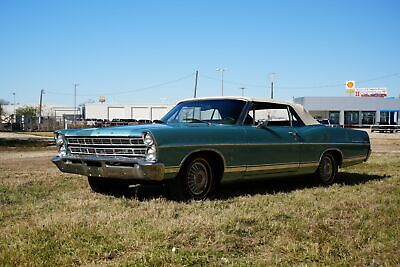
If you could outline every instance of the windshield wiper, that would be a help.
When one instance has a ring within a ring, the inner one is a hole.
[[[153,120],[153,123],[160,124],[165,124],[165,122],[161,120]]]
[[[193,118],[184,118],[183,121],[186,121],[192,123],[206,123],[208,125],[212,124],[211,123],[207,121],[197,119]]]

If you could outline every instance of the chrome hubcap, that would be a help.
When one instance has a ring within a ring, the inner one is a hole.
[[[321,169],[320,167],[321,177],[326,181],[327,181],[332,178],[333,170],[333,164],[332,160],[328,157],[324,157],[321,162]]]
[[[199,195],[203,193],[206,189],[208,185],[209,180],[207,168],[204,164],[200,162],[195,162],[197,163],[192,164],[188,172],[188,187],[190,191],[193,195]]]

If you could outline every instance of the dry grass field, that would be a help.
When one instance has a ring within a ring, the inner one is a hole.
[[[0,265],[133,265],[144,266],[155,265],[168,266],[191,265],[359,265],[400,265],[400,134],[385,134],[373,133],[371,137],[374,151],[368,163],[341,170],[337,183],[329,187],[317,187],[306,176],[223,185],[217,198],[209,201],[183,203],[167,200],[163,187],[151,186],[133,188],[121,195],[104,195],[91,192],[84,177],[60,173],[50,161],[55,149],[16,150],[0,146]]]

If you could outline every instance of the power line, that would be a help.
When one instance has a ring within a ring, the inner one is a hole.
[[[76,95],[77,87],[80,85],[77,83],[75,83],[73,84],[74,88],[74,113],[73,122],[75,126],[76,124],[76,99],[77,93]]]
[[[331,88],[335,87],[344,86],[344,82],[339,83],[331,84],[312,86],[314,85],[306,86],[279,86],[279,84],[274,84],[274,88],[275,87],[283,89],[310,89],[327,88]],[[359,84],[373,81],[386,79],[392,77],[399,76],[400,74],[400,73],[395,73],[393,74],[389,74],[372,78],[363,80],[359,80],[355,82]],[[236,85],[259,88],[266,88],[267,86],[265,83],[264,85],[258,84],[253,84],[240,82],[224,80],[225,83],[235,85]],[[205,75],[201,76],[205,78],[211,80],[219,81],[219,79]]]
[[[393,74],[389,74],[381,76],[378,77],[365,80],[358,81],[358,83],[363,83],[371,81],[379,80],[388,78],[396,76],[399,76],[400,74],[400,73],[395,73]]]
[[[189,74],[191,75],[187,75],[177,79],[165,82],[150,86],[145,87],[138,89],[123,91],[110,94],[104,93],[104,95],[117,95],[124,94],[141,91],[155,88],[164,86],[170,84],[176,83],[183,80],[190,78],[191,78],[196,74],[194,73]]]
[[[105,93],[105,92],[93,94],[77,94],[77,96],[95,96],[102,95],[109,96],[127,94],[141,91],[155,88],[160,87],[178,82],[186,79],[191,78],[196,74],[194,73],[189,74],[191,75],[187,75],[176,79],[161,83],[136,89],[129,90],[116,92],[112,93]],[[55,92],[46,90],[46,93],[58,95],[71,95],[73,94]]]
[[[112,93],[108,93],[84,94],[77,94],[77,96],[94,96],[103,95],[107,96],[127,94],[155,88],[164,86],[170,84],[176,83],[183,80],[194,77],[195,73],[191,73],[191,74],[172,80],[165,82],[141,88],[123,91]],[[327,84],[323,85],[297,86],[280,86],[279,83],[275,83],[273,87],[278,88],[292,90],[310,89],[327,88],[331,88],[344,86],[344,81],[339,83]],[[268,84],[254,84],[242,82],[232,81],[228,81],[224,79],[224,83],[228,84],[237,85],[248,88],[266,88]],[[361,80],[356,80],[356,84],[361,84],[373,81],[381,80],[386,79],[400,75],[400,73],[394,73]],[[50,94],[70,96],[74,94],[67,93],[50,91],[46,90],[46,93]],[[202,77],[206,79],[221,82],[221,79],[206,75],[202,74],[201,78]]]

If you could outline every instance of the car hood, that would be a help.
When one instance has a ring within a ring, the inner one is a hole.
[[[141,136],[143,132],[150,131],[161,128],[170,128],[171,126],[163,124],[142,124],[144,125],[139,125],[117,126],[113,127],[93,128],[74,129],[60,130],[56,132],[63,134],[67,136],[125,136]]]
[[[98,128],[70,129],[57,131],[57,133],[63,134],[66,136],[108,136],[106,137],[115,136],[141,136],[145,132],[159,133],[167,131],[170,132],[174,132],[179,129],[179,131],[186,131],[183,129],[192,130],[207,129],[216,127],[219,128],[223,127],[227,127],[229,125],[224,125],[197,123],[187,123],[182,124],[149,124],[137,125],[121,126]]]

